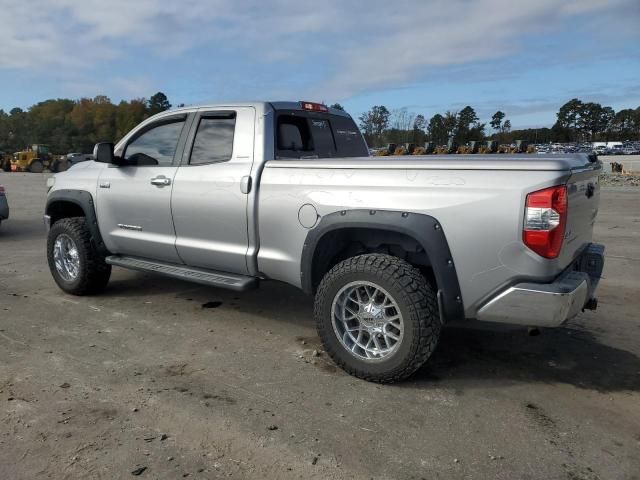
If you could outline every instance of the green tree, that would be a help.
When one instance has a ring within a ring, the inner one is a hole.
[[[429,121],[427,128],[427,132],[429,140],[433,142],[437,145],[442,145],[447,143],[449,134],[448,136],[447,126],[445,122],[445,118],[440,114],[435,114]]]
[[[501,111],[498,111],[493,114],[490,124],[490,126],[497,132],[501,132],[502,127],[502,123],[505,117],[505,113]]]
[[[446,111],[444,117],[444,121],[443,121],[446,133],[446,139],[444,143],[446,144],[450,138],[454,137],[455,138],[457,134],[458,124],[458,112]]]
[[[171,108],[171,104],[170,104],[166,95],[162,92],[158,92],[149,98],[148,105],[148,111],[150,115],[153,115]]]
[[[609,131],[611,123],[615,115],[615,113],[611,107],[603,107],[599,104],[590,102],[582,104],[577,121],[577,126],[583,133],[584,137],[590,140],[594,140],[599,133],[603,133]]]
[[[385,106],[374,106],[368,111],[359,116],[360,127],[368,144],[371,145],[378,146],[382,139],[382,135],[387,129],[389,124],[390,112]]]
[[[339,110],[344,111],[345,111],[344,107],[339,103],[335,103],[329,107],[335,109]]]
[[[578,129],[580,116],[583,104],[579,99],[575,98],[561,106],[557,114],[557,121],[559,126],[567,131],[571,140],[578,140]]]
[[[485,125],[479,122],[479,119],[474,109],[470,106],[466,106],[458,113],[457,120],[457,130],[456,128],[455,138],[458,143],[465,143],[472,140],[480,140],[484,138],[484,129]]]
[[[148,116],[146,105],[147,101],[143,98],[141,99],[134,99],[129,102],[121,101],[117,108],[115,122],[115,139],[120,139]]]
[[[30,121],[28,113],[17,107],[10,110],[8,121],[8,135],[9,141],[7,150],[11,152],[21,150],[31,143],[32,137],[30,131]]]
[[[617,135],[618,139],[625,140],[638,137],[638,133],[640,133],[640,107],[636,110],[630,108],[621,110],[616,113],[612,122],[612,131]]]
[[[425,129],[427,125],[424,115],[418,114],[414,119],[411,138],[413,143],[420,145],[424,143],[425,139]]]

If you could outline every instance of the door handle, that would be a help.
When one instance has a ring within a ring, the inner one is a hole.
[[[241,180],[240,187],[242,194],[246,194],[250,193],[252,185],[252,180],[250,176],[243,176]]]
[[[159,176],[151,179],[150,182],[153,185],[161,187],[170,185],[171,184],[171,180],[170,179],[163,176]]]

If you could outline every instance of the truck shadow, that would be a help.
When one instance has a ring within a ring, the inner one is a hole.
[[[464,382],[465,386],[476,385],[481,388],[512,383],[562,383],[602,392],[627,390],[640,391],[640,357],[631,352],[600,343],[594,333],[583,327],[579,319],[561,328],[543,330],[540,336],[529,336],[525,327],[480,323],[471,321],[448,325],[443,331],[438,347],[426,365],[408,380],[399,384],[401,388],[428,388],[436,385],[455,389],[457,383]],[[228,308],[265,318],[263,322],[285,322],[291,324],[292,340],[314,327],[312,298],[291,286],[277,282],[263,282],[261,289],[240,293],[198,285],[149,274],[120,271],[103,295],[125,297],[162,296],[175,298],[178,312],[183,301],[185,305],[214,303],[218,312]]]
[[[427,364],[416,373],[413,380],[425,386],[432,383],[463,380],[482,385],[493,382],[497,384],[526,382],[561,383],[601,392],[622,391],[640,391],[640,357],[630,352],[600,343],[594,334],[577,324],[570,324],[560,328],[543,330],[540,336],[529,336],[526,329],[508,326],[492,325],[479,328],[467,326],[450,326],[445,328],[436,351]]]

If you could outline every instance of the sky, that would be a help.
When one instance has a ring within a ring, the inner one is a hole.
[[[299,100],[339,102],[355,117],[375,105],[384,105],[391,110],[403,108],[426,117],[471,105],[485,122],[498,109],[505,112],[515,128],[552,126],[559,105],[575,97],[612,106],[615,110],[640,107],[640,0],[324,0],[317,2],[303,0],[0,0],[0,108],[27,107],[49,98],[77,98],[107,95],[115,102],[164,92],[174,105],[257,100]]]

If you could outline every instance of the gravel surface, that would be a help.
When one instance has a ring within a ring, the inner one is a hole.
[[[260,289],[243,295],[115,268],[108,291],[92,298],[63,295],[49,275],[44,253],[44,231],[41,218],[45,198],[44,175],[0,173],[0,184],[7,186],[12,216],[0,229],[0,479],[71,478],[112,478],[371,479],[633,479],[640,473],[640,190],[603,187],[595,238],[607,245],[607,263],[599,291],[599,310],[581,314],[564,327],[528,336],[526,328],[491,326],[469,322],[447,326],[433,359],[410,380],[394,386],[377,385],[354,379],[334,367],[320,347],[312,320],[312,300],[290,286],[265,281]]]
[[[609,186],[632,187],[636,187],[640,186],[640,174],[610,174],[606,175],[602,175],[600,178],[601,186]]]

